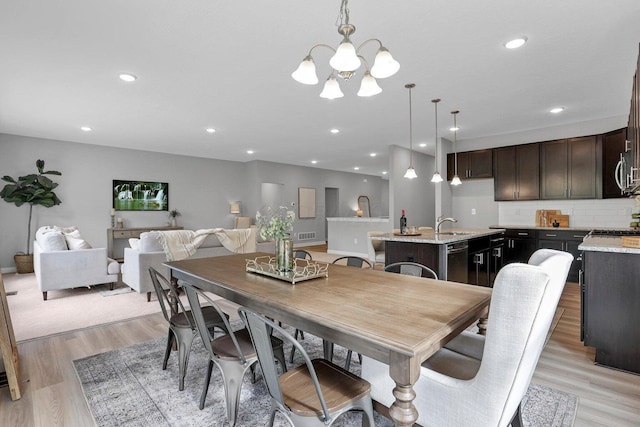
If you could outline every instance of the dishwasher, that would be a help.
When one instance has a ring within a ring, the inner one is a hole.
[[[447,264],[446,271],[447,273],[446,280],[455,282],[468,283],[468,244],[467,240],[462,242],[459,242],[447,244]]]

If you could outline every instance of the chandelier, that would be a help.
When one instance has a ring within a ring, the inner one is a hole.
[[[369,39],[365,41],[356,49],[349,38],[355,31],[355,26],[349,23],[349,15],[348,0],[341,0],[340,12],[336,22],[338,33],[344,37],[337,49],[325,44],[318,44],[312,47],[297,69],[291,74],[294,80],[307,85],[314,85],[318,83],[318,79],[312,53],[317,46],[327,48],[334,52],[329,62],[332,70],[319,97],[330,99],[340,98],[344,96],[341,90],[336,76],[348,80],[355,75],[356,70],[364,63],[365,69],[357,96],[367,97],[379,94],[382,90],[377,83],[376,78],[380,79],[392,76],[399,70],[400,65],[378,39]],[[372,68],[360,53],[363,47],[371,42],[377,43],[379,47]]]

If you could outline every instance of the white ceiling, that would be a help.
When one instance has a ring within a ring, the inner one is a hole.
[[[433,152],[434,124],[432,98],[442,98],[439,108],[439,134],[450,138],[451,110],[459,109],[459,140],[468,139],[627,115],[640,37],[640,0],[401,0],[350,0],[351,22],[358,28],[352,39],[356,46],[369,38],[379,38],[402,65],[396,76],[378,81],[384,92],[372,98],[356,97],[360,78],[340,83],[346,97],[331,101],[317,97],[328,74],[328,50],[313,51],[321,85],[305,87],[289,77],[314,43],[339,44],[340,39],[335,26],[340,0],[251,0],[247,1],[181,0],[1,0],[0,5],[0,132],[93,144],[239,161],[262,160],[309,166],[312,159],[318,160],[316,167],[347,171],[358,165],[361,173],[378,175],[388,167],[387,151],[390,145],[408,146],[408,95],[404,85],[413,81],[414,143],[430,143],[421,151]],[[526,35],[530,41],[522,48],[511,52],[501,44],[517,35]],[[127,71],[140,77],[133,85],[121,82],[117,75]],[[376,49],[372,43],[362,51],[371,62]],[[560,105],[568,109],[560,115],[548,114],[549,108]],[[81,132],[81,125],[92,126],[93,132]],[[207,127],[217,128],[216,134],[205,133]],[[340,135],[328,133],[331,128],[341,129]]]

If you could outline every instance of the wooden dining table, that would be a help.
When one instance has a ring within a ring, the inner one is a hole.
[[[385,363],[389,365],[389,374],[396,384],[393,393],[396,399],[388,412],[396,426],[411,426],[417,421],[418,413],[413,403],[415,396],[413,386],[419,378],[421,364],[452,338],[485,314],[491,297],[491,289],[464,284],[403,275],[393,273],[329,264],[328,276],[293,283],[246,271],[246,260],[269,255],[264,253],[252,253],[207,258],[189,259],[164,263],[170,268],[173,281],[181,280],[199,288],[283,322],[291,326]]]

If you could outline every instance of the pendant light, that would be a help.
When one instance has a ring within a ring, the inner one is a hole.
[[[458,175],[457,170],[457,130],[458,130],[457,126],[457,122],[456,117],[459,112],[460,111],[456,110],[451,112],[454,118],[454,128],[453,126],[454,134],[454,175],[451,182],[451,185],[456,186],[460,185],[462,182]]]
[[[412,162],[412,151],[413,153],[412,146],[412,104],[411,91],[415,86],[415,84],[411,83],[405,85],[405,88],[409,89],[409,131],[410,153],[410,164],[405,174],[404,173],[404,178],[413,179],[417,178],[417,175],[413,167]]]
[[[437,110],[437,106],[441,99],[434,99],[430,102],[434,103],[435,111],[435,171],[431,179],[431,182],[436,183],[442,182],[443,180],[438,170],[438,127]]]

